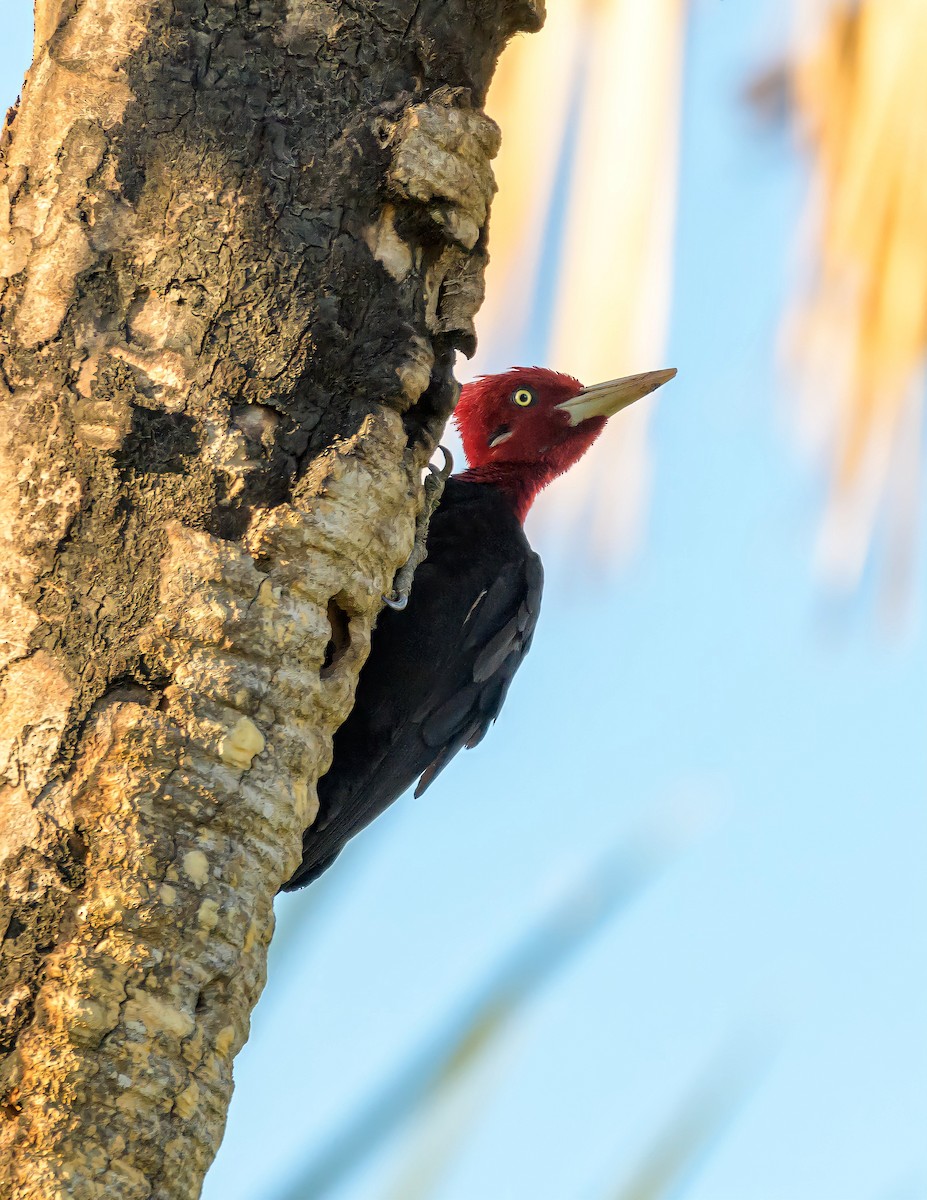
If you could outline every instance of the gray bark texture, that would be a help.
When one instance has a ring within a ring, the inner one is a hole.
[[[411,548],[421,472],[455,400],[454,351],[472,349],[498,131],[480,110],[497,56],[512,33],[541,24],[543,0],[37,0],[35,61],[0,141],[0,956],[0,1198],[194,1198],[221,1138],[232,1087],[232,1064],[264,980],[274,893],[295,867],[335,728],[347,713],[381,599]]]

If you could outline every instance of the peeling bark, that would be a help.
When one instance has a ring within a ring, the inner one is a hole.
[[[0,1197],[194,1197],[219,1143],[231,1090],[231,1066],[263,983],[274,893],[298,862],[301,832],[315,818],[315,781],[329,763],[331,734],[347,713],[382,595],[411,548],[421,469],[455,400],[454,350],[472,350],[498,131],[480,110],[495,60],[511,33],[540,24],[540,0],[38,0],[35,61],[0,145],[0,932]]]

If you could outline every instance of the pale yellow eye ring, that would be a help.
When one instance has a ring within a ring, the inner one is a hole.
[[[527,388],[519,388],[512,394],[512,400],[517,406],[524,407],[530,406],[534,401],[535,397],[531,390]]]

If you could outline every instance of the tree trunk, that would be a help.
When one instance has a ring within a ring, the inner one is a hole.
[[[0,1197],[194,1197],[219,1143],[231,1091],[231,1066],[263,982],[274,894],[298,862],[301,830],[314,818],[316,777],[328,767],[331,734],[347,713],[381,597],[411,547],[420,475],[455,399],[453,351],[472,348],[497,132],[479,108],[505,38],[542,20],[543,0],[37,0],[35,62],[0,144],[0,932]]]

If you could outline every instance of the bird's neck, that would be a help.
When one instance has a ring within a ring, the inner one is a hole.
[[[531,463],[491,463],[469,468],[457,477],[468,482],[489,484],[498,489],[509,502],[519,522],[523,523],[538,493],[561,472],[561,468],[542,460]]]

